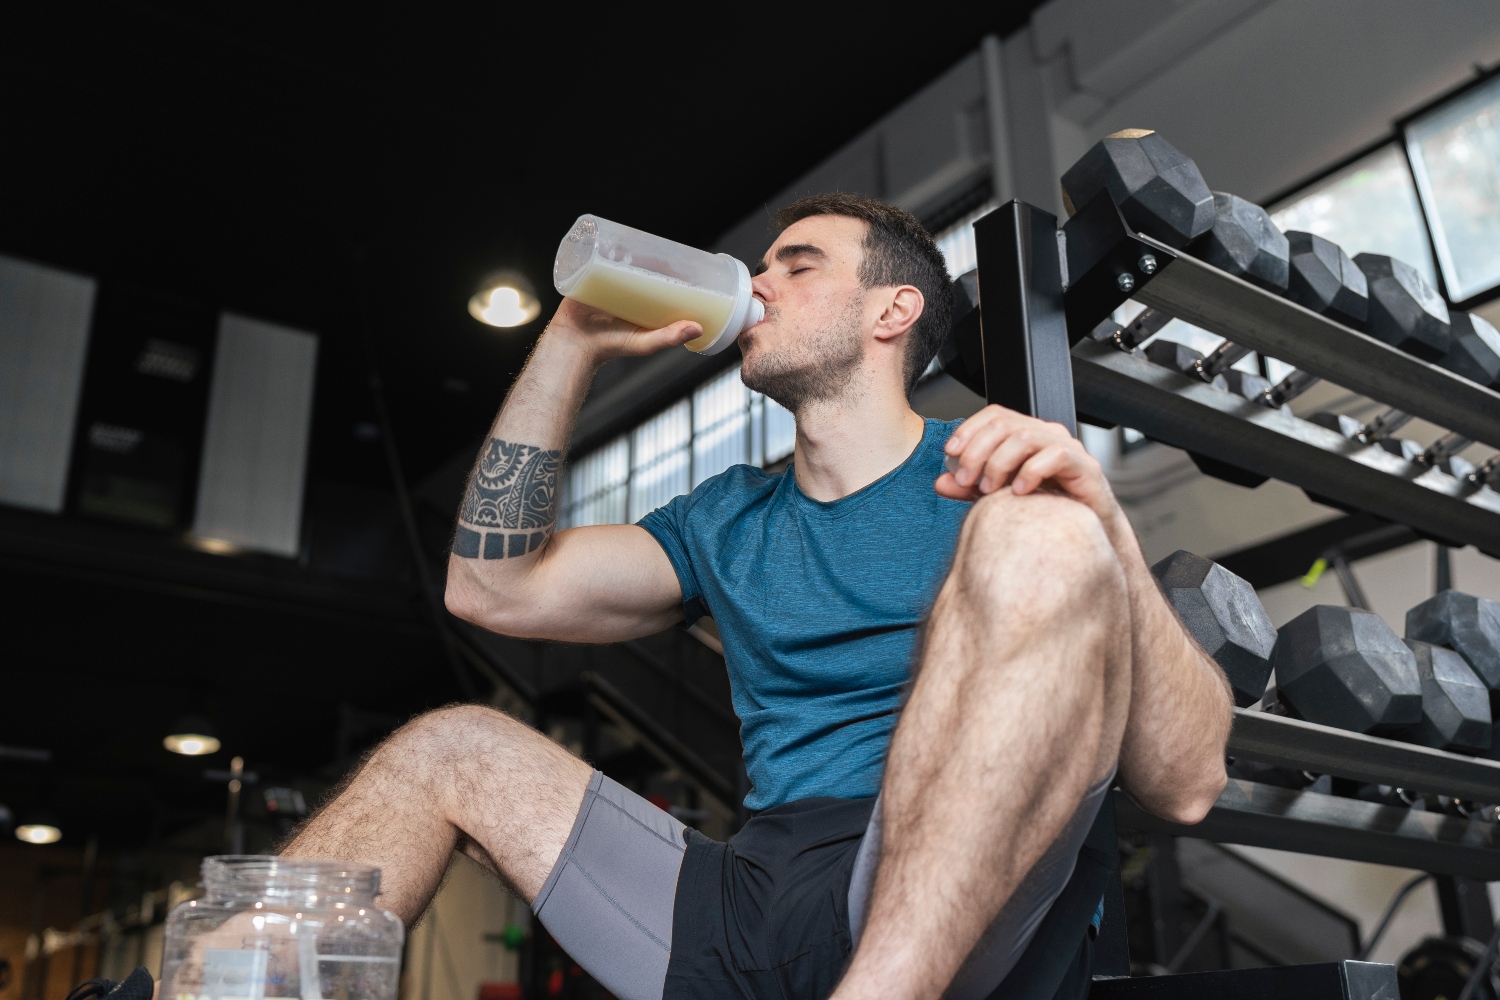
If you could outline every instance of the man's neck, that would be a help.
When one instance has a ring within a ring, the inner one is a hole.
[[[858,377],[837,399],[806,404],[798,414],[794,464],[796,484],[807,497],[825,502],[841,499],[871,484],[903,463],[912,453],[922,438],[926,422],[911,409],[905,395],[887,388],[882,390]]]

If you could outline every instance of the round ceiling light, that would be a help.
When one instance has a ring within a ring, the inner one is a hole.
[[[17,839],[30,844],[43,845],[55,843],[61,839],[62,832],[56,820],[51,814],[42,812],[33,812],[23,817],[24,822],[16,827],[15,834]]]
[[[199,734],[173,734],[164,738],[163,743],[166,749],[172,752],[190,756],[211,754],[216,752],[220,749],[221,743],[217,738],[211,736]]]
[[[221,746],[221,741],[216,737],[212,725],[204,717],[190,716],[178,721],[172,728],[172,732],[163,739],[163,745],[168,751],[189,756],[207,755],[217,752]]]
[[[537,318],[542,308],[529,281],[515,271],[501,271],[487,275],[468,302],[469,313],[476,319],[488,325],[501,328],[510,328],[524,325]]]
[[[209,537],[199,537],[193,536],[190,541],[193,547],[201,551],[217,555],[230,555],[237,554],[240,550],[236,544],[224,539]]]

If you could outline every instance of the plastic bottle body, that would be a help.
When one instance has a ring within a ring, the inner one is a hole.
[[[262,1000],[279,997],[307,1000],[396,1000],[405,930],[398,918],[374,905],[379,886],[379,870],[370,866],[259,856],[211,856],[203,862],[205,897],[177,905],[167,917],[159,1000]]]
[[[694,320],[702,326],[704,333],[686,345],[690,350],[711,355],[727,347],[741,331],[763,318],[763,305],[752,296],[749,274],[743,263],[727,254],[713,254],[587,214],[579,218],[560,245],[554,265],[554,284],[559,293],[650,330],[681,320]]]

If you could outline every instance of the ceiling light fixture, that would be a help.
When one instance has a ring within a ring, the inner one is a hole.
[[[62,833],[55,818],[48,813],[34,812],[24,816],[25,822],[15,828],[15,835],[17,839],[30,844],[43,845],[55,843],[61,839]]]
[[[505,328],[522,326],[534,320],[541,312],[541,305],[530,282],[518,272],[506,270],[492,273],[484,278],[468,302],[469,313],[477,320],[491,326]]]
[[[215,734],[211,723],[199,716],[190,716],[179,720],[172,728],[171,734],[164,738],[163,745],[168,751],[189,756],[196,756],[216,753],[222,744]]]
[[[61,839],[62,833],[58,827],[48,824],[24,824],[16,828],[16,838],[24,842],[40,845],[55,843]]]
[[[236,544],[223,539],[207,537],[194,537],[189,540],[193,547],[201,551],[217,555],[232,555],[239,552],[239,548]]]

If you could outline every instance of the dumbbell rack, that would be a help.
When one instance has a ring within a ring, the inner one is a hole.
[[[1119,824],[1129,828],[1214,841],[1343,858],[1491,881],[1500,880],[1500,825],[1481,819],[1232,779],[1205,821],[1192,827],[1173,824],[1146,813],[1120,792],[1114,793]],[[1350,732],[1246,709],[1237,709],[1227,754],[1237,759],[1475,802],[1500,802],[1500,763]]]
[[[994,402],[1075,428],[1075,419],[1130,426],[1155,439],[1259,476],[1281,479],[1327,501],[1376,514],[1443,541],[1500,555],[1500,494],[1222,390],[1087,336],[1128,298],[1482,443],[1500,448],[1500,395],[1131,231],[1107,198],[1099,197],[1059,230],[1054,215],[1014,201],[975,223],[979,268],[963,279],[951,337],[939,356],[939,367]],[[1150,816],[1117,791],[1116,810],[1121,825],[1140,830],[1414,868],[1429,872],[1500,881],[1500,826],[1481,817],[1418,809],[1234,779],[1202,823],[1188,828]],[[1500,805],[1500,763],[1353,733],[1256,711],[1237,709],[1228,754],[1236,759],[1475,803]]]
[[[1095,309],[1069,304],[1074,380],[1080,410],[1093,417],[1128,424],[1149,436],[1412,527],[1433,537],[1500,555],[1500,493],[1407,460],[1276,409],[1271,409],[1090,339],[1074,326],[1073,314],[1104,320],[1119,302],[1084,291],[1080,298]],[[1112,276],[1131,273],[1137,301],[1371,398],[1500,449],[1500,394],[1396,349],[1149,238],[1130,233],[1125,237],[1138,251],[1135,271],[1122,270],[1114,259],[1098,263]],[[1157,262],[1154,274],[1140,274],[1139,258],[1148,254]]]

